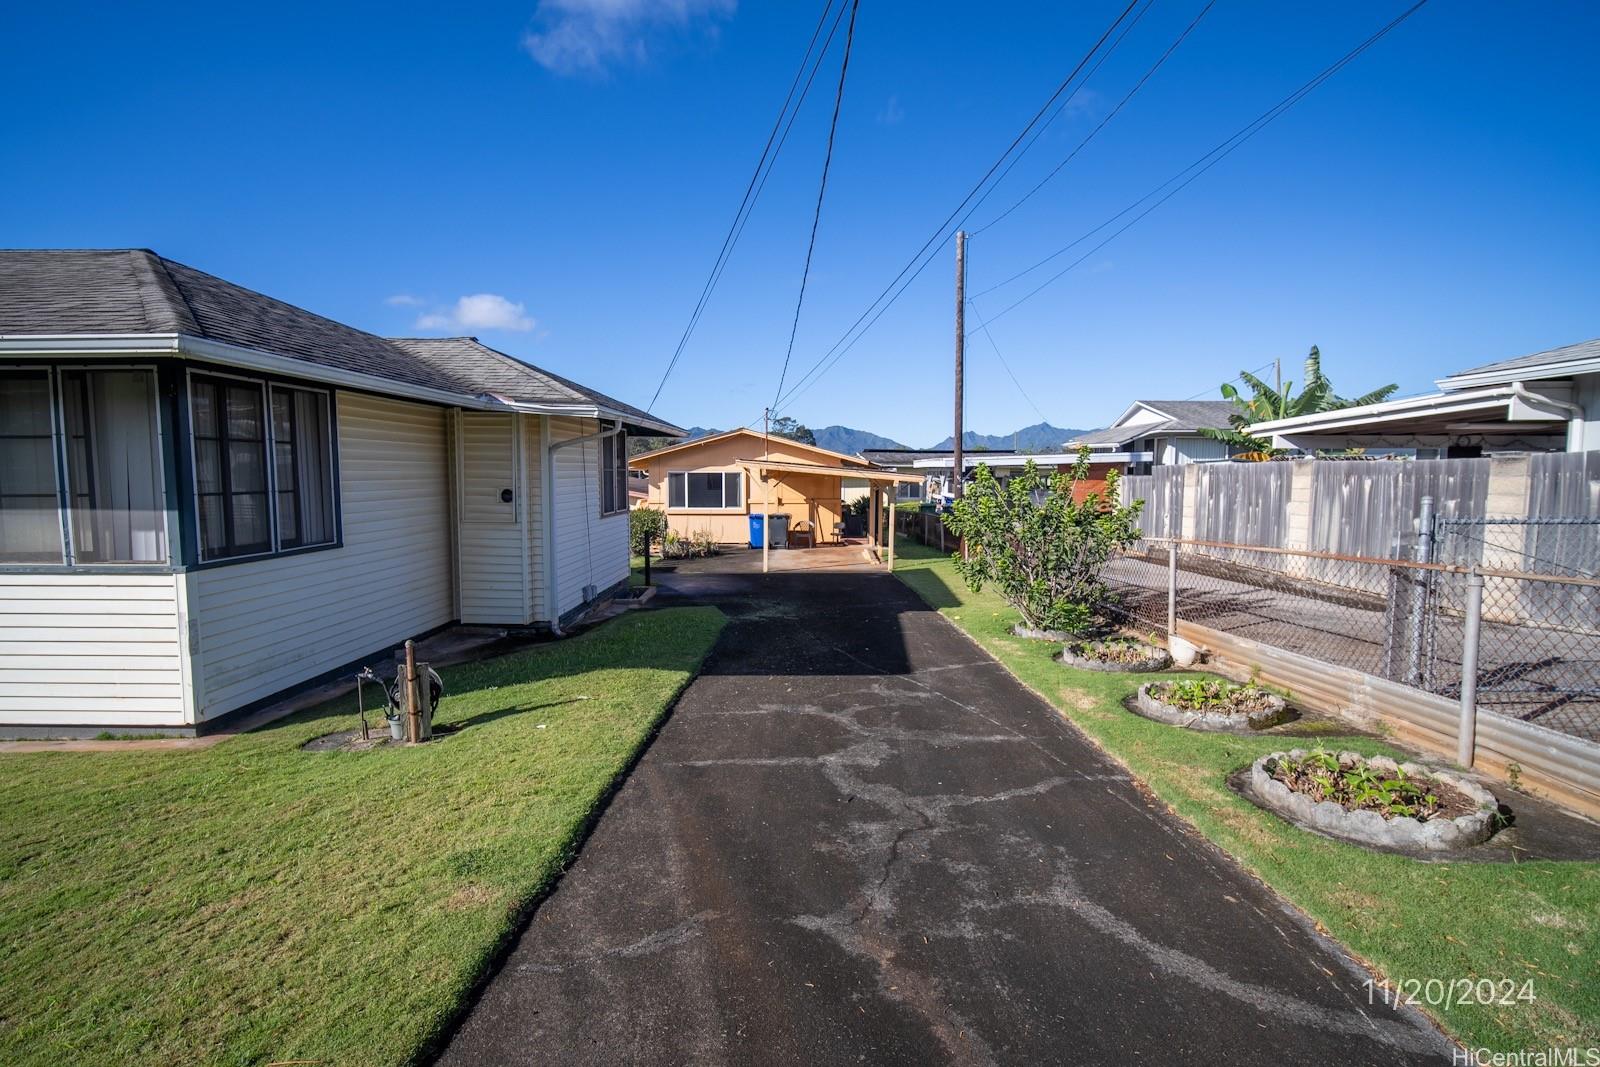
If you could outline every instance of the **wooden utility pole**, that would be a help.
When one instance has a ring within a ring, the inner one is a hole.
[[[421,715],[417,689],[418,685],[414,643],[408,639],[404,645],[404,666],[406,681],[404,688],[406,707],[406,740],[411,743],[417,743],[422,740]]]
[[[763,464],[757,471],[762,481],[762,520],[761,527],[762,573],[769,573],[769,547],[771,538],[768,526],[771,516],[769,512],[770,502],[769,497],[768,474],[764,464],[770,460],[770,433],[771,409],[764,410],[764,428],[763,435],[764,441]]]
[[[963,497],[963,452],[964,358],[965,335],[964,320],[965,288],[965,249],[967,234],[959,230],[956,234],[955,346],[954,424],[953,447],[953,495],[957,500]]]

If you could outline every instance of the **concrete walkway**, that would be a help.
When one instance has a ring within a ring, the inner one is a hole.
[[[657,604],[714,601],[732,618],[712,658],[610,806],[570,872],[544,904],[441,1057],[444,1064],[623,1063],[841,1064],[846,1063],[1384,1064],[1449,1062],[1450,1044],[1422,1018],[1370,1003],[1363,972],[1234,864],[1143,795],[1125,773],[894,578],[864,567],[760,576],[724,560],[687,563],[666,578]]]

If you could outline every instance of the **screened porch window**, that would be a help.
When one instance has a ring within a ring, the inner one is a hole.
[[[260,383],[196,377],[190,383],[195,482],[202,559],[209,560],[264,553],[271,550],[271,532],[268,508],[267,435],[264,390]]]
[[[154,372],[132,369],[99,370],[71,369],[60,372],[66,463],[66,486],[74,563],[164,563],[167,559],[163,474]]]
[[[0,563],[64,563],[57,485],[49,372],[44,370],[0,370]]]
[[[711,471],[707,472],[672,472],[668,474],[668,507],[675,508],[706,510],[742,508],[742,475],[738,472]]]

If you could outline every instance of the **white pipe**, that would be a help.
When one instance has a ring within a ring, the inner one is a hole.
[[[545,483],[550,489],[546,519],[547,594],[550,614],[549,623],[552,632],[556,637],[564,636],[560,623],[560,613],[558,593],[558,569],[555,564],[555,548],[556,526],[555,503],[558,495],[555,490],[555,467],[554,458],[556,450],[569,446],[610,439],[623,432],[623,423],[618,419],[612,429],[553,442],[548,447],[545,454]],[[603,488],[597,483],[597,491],[603,494]]]
[[[1568,412],[1570,416],[1568,423],[1568,452],[1582,452],[1584,448],[1584,436],[1586,412],[1581,405],[1548,397],[1529,391],[1521,381],[1513,381],[1511,385],[1512,395],[1535,406],[1549,406]]]

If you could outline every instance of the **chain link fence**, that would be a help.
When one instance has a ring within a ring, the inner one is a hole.
[[[1600,580],[1584,564],[1600,525],[1574,522],[1544,524],[1565,529],[1559,535],[1511,533],[1512,524],[1478,522],[1477,527],[1441,525],[1439,551],[1416,559],[1378,558],[1224,542],[1146,539],[1113,561],[1105,574],[1128,626],[1164,635],[1168,629],[1169,595],[1173,595],[1176,618],[1453,699],[1462,697],[1463,663],[1474,652],[1477,709],[1529,722],[1589,741],[1600,741]],[[1521,562],[1554,561],[1549,573],[1514,566]],[[1461,563],[1464,539],[1476,533],[1479,544]],[[1515,544],[1539,553],[1511,554]]]

